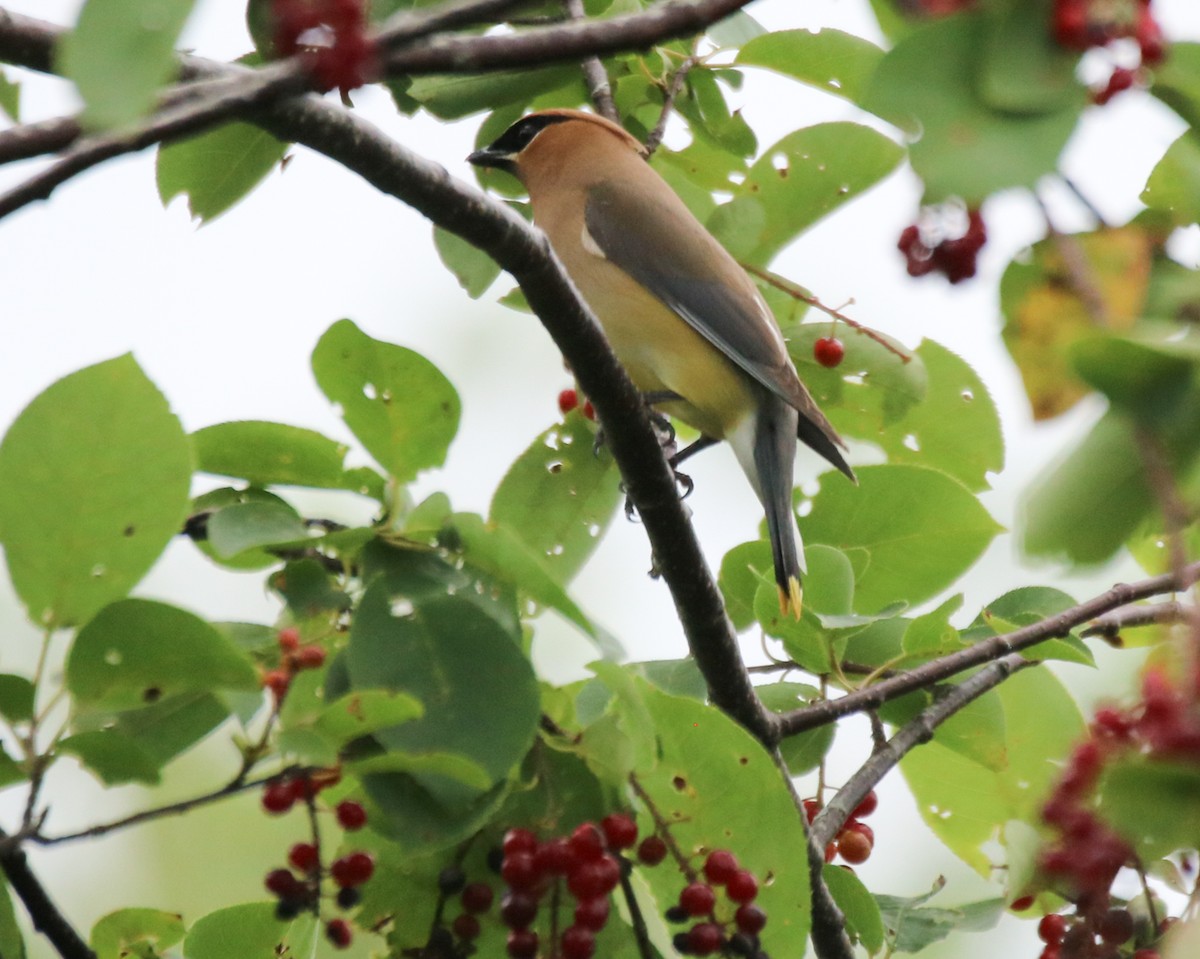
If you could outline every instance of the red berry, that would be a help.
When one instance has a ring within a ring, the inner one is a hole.
[[[700,956],[708,955],[718,950],[721,946],[722,936],[720,927],[713,922],[695,924],[687,933],[687,946],[690,954]]]
[[[471,913],[484,913],[491,907],[494,895],[492,888],[487,883],[477,882],[468,885],[462,890],[461,901],[464,909]]]
[[[335,813],[338,821],[342,828],[348,831],[355,831],[363,827],[367,821],[367,813],[361,804],[352,800],[342,800],[335,808]]]
[[[877,809],[878,803],[878,798],[874,790],[871,790],[855,808],[851,814],[851,818],[856,819],[860,819],[869,816]]]
[[[869,858],[872,850],[872,844],[862,833],[848,829],[839,834],[837,842],[838,852],[847,863],[854,864],[861,864]]]
[[[473,915],[465,913],[456,917],[452,924],[452,930],[459,939],[468,941],[476,939],[480,935],[481,927],[478,919]]]
[[[290,685],[291,675],[288,671],[281,669],[273,669],[263,674],[262,685],[273,693],[277,701],[282,701],[286,694]]]
[[[571,870],[576,862],[575,858],[566,839],[557,837],[540,845],[534,854],[534,866],[541,875],[552,876],[565,875]]]
[[[1030,895],[1026,895],[1013,900],[1009,907],[1013,912],[1021,912],[1030,908],[1035,901],[1035,897]]]
[[[1138,13],[1138,20],[1135,33],[1135,37],[1141,51],[1141,58],[1143,63],[1150,66],[1156,65],[1162,62],[1166,54],[1165,39],[1161,28],[1148,7],[1142,7]]]
[[[587,419],[594,422],[597,418],[594,406],[589,399],[583,403],[582,412],[583,416]]]
[[[753,873],[744,869],[736,871],[726,884],[726,893],[730,900],[740,903],[748,903],[756,898],[758,891],[758,882]]]
[[[296,796],[290,781],[273,782],[265,787],[262,797],[263,808],[268,812],[274,814],[281,814],[290,810],[295,802]]]
[[[823,807],[816,798],[804,800],[803,807],[807,822],[811,825]]]
[[[730,851],[718,849],[711,852],[706,858],[703,869],[705,876],[709,882],[715,885],[723,885],[738,871],[738,863],[736,858]]]
[[[320,668],[324,664],[326,657],[326,652],[323,647],[315,645],[306,645],[298,650],[295,655],[296,664],[298,669],[304,670]]]
[[[577,863],[567,875],[567,886],[572,895],[577,899],[588,899],[607,894],[616,887],[620,879],[620,867],[616,860],[607,854],[598,859]]]
[[[277,640],[279,648],[285,652],[291,652],[297,649],[300,643],[300,635],[299,630],[293,627],[287,627],[279,631],[277,635]]]
[[[538,936],[536,932],[526,929],[514,929],[508,933],[506,945],[507,954],[513,959],[534,959],[538,950]]]
[[[627,814],[617,813],[606,816],[601,822],[601,828],[609,848],[613,850],[620,850],[632,847],[636,843],[638,831],[635,823]]]
[[[747,903],[739,906],[735,914],[734,919],[739,931],[751,936],[756,935],[765,927],[767,920],[767,915],[761,908],[751,903]]]
[[[1134,929],[1134,921],[1131,913],[1127,909],[1113,908],[1107,911],[1100,921],[1098,928],[1101,937],[1108,945],[1122,945],[1133,937]]]
[[[558,395],[558,407],[562,415],[566,415],[578,406],[578,396],[576,390],[568,388],[561,391]]]
[[[855,820],[850,820],[844,829],[856,832],[865,837],[873,849],[874,841],[874,834],[872,829],[869,825]]]
[[[505,856],[519,852],[532,854],[536,851],[538,844],[537,838],[531,831],[521,828],[514,828],[507,831],[504,837],[502,846]]]
[[[824,852],[824,861],[827,863],[832,863],[837,854],[837,842],[831,842],[826,844]]]
[[[344,919],[336,918],[329,921],[326,926],[326,937],[336,948],[343,949],[348,948],[353,938],[349,924]]]
[[[1155,949],[1151,948],[1143,948],[1135,951],[1130,959],[1161,959],[1159,952]]]
[[[581,862],[598,859],[604,853],[604,842],[600,832],[593,823],[588,822],[580,825],[572,833],[568,841],[572,854]]]
[[[509,928],[515,930],[524,929],[530,925],[536,917],[538,909],[538,904],[536,898],[526,892],[510,891],[502,898],[500,906],[500,919]]]
[[[701,916],[710,914],[715,906],[716,899],[714,890],[707,883],[693,882],[685,887],[680,893],[679,904],[688,915],[695,916]]]
[[[305,873],[312,872],[318,864],[319,857],[317,847],[310,843],[297,843],[290,848],[288,859],[292,866]]]
[[[1129,89],[1133,86],[1136,79],[1135,71],[1122,67],[1116,67],[1112,71],[1105,86],[1092,95],[1092,102],[1098,105],[1105,105],[1113,99],[1116,95]]]
[[[279,868],[268,872],[264,880],[264,884],[267,890],[282,899],[297,899],[304,885],[289,869]]]
[[[664,860],[668,852],[668,848],[664,840],[657,836],[648,836],[640,843],[637,853],[638,860],[648,866],[656,866]]]
[[[330,868],[330,874],[339,887],[355,887],[366,883],[372,876],[374,869],[374,858],[369,854],[358,850],[334,861]]]
[[[837,337],[819,337],[814,344],[814,357],[819,364],[828,368],[834,368],[841,364],[844,358],[844,346]]]
[[[1060,944],[1067,929],[1067,921],[1064,916],[1056,913],[1044,915],[1037,926],[1038,937],[1045,943],[1050,944]]]
[[[574,919],[575,925],[595,931],[599,931],[606,923],[610,913],[610,900],[608,896],[598,896],[598,897],[582,899],[577,902],[574,913]]]
[[[514,889],[531,889],[536,885],[540,877],[534,862],[534,855],[530,852],[519,851],[506,854],[501,869],[501,876],[507,885]]]
[[[561,939],[561,948],[564,959],[591,959],[595,952],[595,935],[592,930],[578,925],[573,925],[563,932]]]

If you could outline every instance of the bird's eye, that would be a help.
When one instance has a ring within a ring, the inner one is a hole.
[[[534,115],[523,118],[514,124],[495,142],[494,147],[512,155],[520,153],[545,127],[569,119],[568,117],[553,115]]]

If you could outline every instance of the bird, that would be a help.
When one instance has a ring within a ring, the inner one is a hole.
[[[702,435],[695,447],[727,440],[765,511],[781,614],[801,617],[803,557],[792,497],[797,438],[854,481],[854,473],[842,453],[846,446],[797,375],[774,317],[754,282],[647,161],[644,144],[617,123],[583,110],[549,109],[521,117],[489,145],[470,154],[467,162],[515,174],[529,195],[535,224],[543,231],[570,279],[601,325],[612,348],[634,384],[658,410],[694,427]]]

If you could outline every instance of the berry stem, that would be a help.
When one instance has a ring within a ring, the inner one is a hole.
[[[742,268],[777,289],[800,301],[825,313],[836,321],[840,320],[860,334],[864,335],[878,343],[906,364],[912,360],[912,354],[898,348],[895,344],[872,329],[849,317],[839,310],[826,306],[816,297],[806,292],[793,283],[774,273],[740,262]]]
[[[651,816],[655,824],[655,834],[659,835],[665,842],[669,851],[689,883],[700,881],[700,877],[698,873],[690,864],[688,859],[679,848],[670,832],[669,824],[663,819],[652,799],[641,785],[635,774],[631,773],[628,779],[635,794],[642,802]]]

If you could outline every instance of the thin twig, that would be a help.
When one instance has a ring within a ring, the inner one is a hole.
[[[670,82],[665,91],[663,103],[658,120],[646,139],[644,145],[647,157],[652,156],[662,142],[675,102],[683,90],[688,75],[692,68],[700,62],[700,58],[692,55],[683,60],[673,74]]]
[[[814,703],[778,717],[779,731],[784,737],[821,726],[843,716],[873,708],[913,691],[928,688],[958,673],[993,661],[1050,639],[1066,636],[1072,629],[1111,611],[1160,594],[1187,589],[1200,579],[1200,562],[1188,565],[1178,573],[1168,573],[1131,584],[1118,584],[1099,596],[1034,624],[981,641],[968,648],[931,661],[891,678],[836,699]]]
[[[901,349],[892,341],[871,328],[849,317],[839,310],[825,305],[816,297],[808,293],[795,284],[770,271],[742,262],[743,269],[777,289],[849,326],[857,332],[873,340],[895,355],[904,363],[909,363],[913,359],[912,354]]]
[[[1076,198],[1088,211],[1095,219],[1099,227],[1106,229],[1109,225],[1104,216],[1073,179],[1060,172],[1059,178]]]
[[[50,898],[45,888],[30,867],[25,851],[17,844],[9,841],[13,838],[0,829],[0,868],[11,888],[21,900],[36,930],[48,939],[63,959],[96,959],[95,954]]]
[[[1174,601],[1145,605],[1137,605],[1117,610],[1096,618],[1080,633],[1083,638],[1098,636],[1107,639],[1116,639],[1123,630],[1151,625],[1171,624],[1196,621],[1198,614],[1194,606]]]
[[[1100,328],[1108,326],[1111,318],[1109,308],[1092,267],[1077,237],[1062,233],[1056,226],[1045,203],[1035,191],[1034,197],[1043,215],[1049,237],[1061,259],[1065,270],[1067,282],[1084,307],[1093,323]]]
[[[591,100],[598,114],[618,124],[620,119],[613,97],[611,85],[606,69],[600,59],[594,55],[582,58],[580,65]],[[564,5],[569,19],[576,21],[586,20],[583,0],[564,0]]]
[[[658,954],[651,942],[647,926],[629,876],[629,870],[623,867],[620,871],[620,883],[623,895],[629,912],[631,924],[634,934],[639,956],[643,959],[654,959]]]

